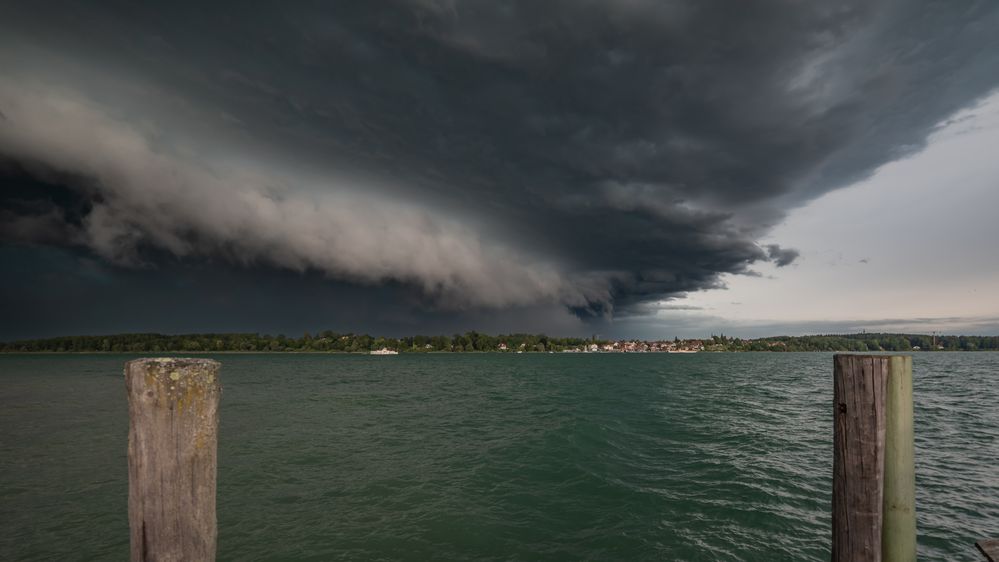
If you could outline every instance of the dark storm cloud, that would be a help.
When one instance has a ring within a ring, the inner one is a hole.
[[[771,244],[766,246],[768,256],[774,263],[778,267],[784,267],[791,264],[799,257],[799,253],[797,250],[786,248],[782,248],[778,245]]]
[[[757,243],[789,208],[872,172],[877,166],[916,150],[939,122],[999,84],[999,10],[994,2],[688,2],[674,1],[474,2],[424,1],[379,3],[314,3],[226,8],[218,4],[33,3],[20,5],[4,18],[0,60],[0,152],[19,169],[62,173],[56,187],[84,195],[83,203],[48,196],[5,198],[3,238],[82,247],[120,265],[148,265],[148,246],[173,257],[322,273],[332,279],[371,286],[386,283],[415,287],[436,306],[446,308],[563,306],[584,316],[646,310],[646,304],[718,285],[721,273],[751,273],[754,262],[792,263],[796,250]]]
[[[449,311],[424,307],[418,291],[391,284],[369,287],[329,280],[320,274],[303,274],[277,269],[261,269],[250,276],[239,265],[195,263],[165,258],[154,268],[115,268],[81,250],[0,246],[4,275],[0,275],[0,307],[3,311],[0,341],[68,334],[99,334],[158,331],[167,333],[248,332],[295,335],[325,330],[398,336],[418,334],[448,334],[473,330],[489,333],[509,333],[527,330],[552,334],[590,334],[580,320],[558,305],[483,311]]]

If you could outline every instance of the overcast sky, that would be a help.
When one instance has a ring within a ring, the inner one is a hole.
[[[295,334],[324,329],[400,334],[464,331],[522,331],[648,338],[890,330],[999,334],[999,158],[999,6],[995,2],[583,1],[528,2],[403,0],[382,2],[253,4],[125,2],[32,2],[6,9],[0,28],[0,339],[79,333],[245,331]]]

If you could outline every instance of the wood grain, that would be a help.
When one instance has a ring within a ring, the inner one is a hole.
[[[834,359],[834,460],[833,483],[833,530],[832,561],[837,562],[872,562],[882,560],[882,515],[885,435],[886,427],[886,391],[890,365],[890,356],[836,355]]]
[[[218,409],[221,388],[218,376],[220,363],[205,359],[168,358],[164,359],[136,359],[124,365],[130,420],[128,451],[129,479],[129,513],[131,556],[132,562],[214,561],[216,553],[217,536],[216,511],[216,480]]]

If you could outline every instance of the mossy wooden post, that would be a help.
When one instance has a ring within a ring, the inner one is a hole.
[[[882,556],[882,518],[885,432],[886,428],[886,394],[890,359],[886,356],[836,355],[834,359],[834,433],[832,551],[832,562],[869,562],[880,561]]]
[[[886,400],[885,471],[884,481],[882,549],[884,562],[914,562],[916,558],[915,475],[914,466],[913,390],[911,356],[891,356],[890,361]]]
[[[125,374],[130,420],[128,451],[129,479],[129,519],[132,562],[173,561],[215,561],[217,536],[216,517],[216,476],[218,407],[221,389],[218,377],[220,363],[206,359],[168,358],[164,359],[136,359],[125,364]]]

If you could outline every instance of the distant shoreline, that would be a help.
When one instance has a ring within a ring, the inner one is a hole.
[[[663,352],[547,352],[530,351],[521,353],[508,351],[441,351],[415,352],[400,350],[399,355],[413,356],[424,355],[510,355],[526,354],[533,355],[676,355],[719,354],[768,353],[784,354],[789,353],[830,353],[871,354],[978,353],[999,353],[998,349],[986,349],[966,350],[956,349],[950,350],[891,351],[868,351],[862,352],[850,350],[799,350],[787,351],[765,350],[724,350],[687,353]],[[183,354],[194,355],[324,355],[347,356],[372,356],[368,351],[347,352],[339,351],[305,351],[297,350],[275,351],[207,351],[181,350],[179,351],[0,351],[0,356],[7,355],[137,355],[161,354],[166,356]]]
[[[419,335],[397,338],[325,331],[313,335],[306,333],[300,337],[251,333],[160,334],[146,333],[64,337],[0,342],[0,353],[117,353],[156,354],[294,353],[367,354],[375,350],[405,354],[430,353],[692,353],[715,352],[874,352],[999,351],[999,336],[979,336],[920,334],[867,333],[836,335],[780,336],[753,339],[713,335],[701,338],[644,340],[565,337],[521,333],[492,335],[471,331],[463,334],[426,336]]]
[[[965,353],[999,353],[998,349],[983,349],[967,350],[961,349],[941,350],[920,351],[858,351],[840,350],[818,351],[701,351],[694,353],[670,353],[663,351],[639,351],[619,352],[601,351],[593,352],[567,353],[551,351],[526,351],[521,353],[506,351],[427,351],[413,352],[401,351],[395,356],[403,355],[409,357],[422,355],[587,355],[713,355],[755,353],[789,354],[794,353],[833,353],[885,355],[900,354]],[[376,357],[367,351],[301,351],[290,351],[0,351],[0,356],[65,355],[126,355],[138,357],[156,355],[160,355],[168,357],[178,355],[196,356],[209,355],[324,355],[350,357]]]

